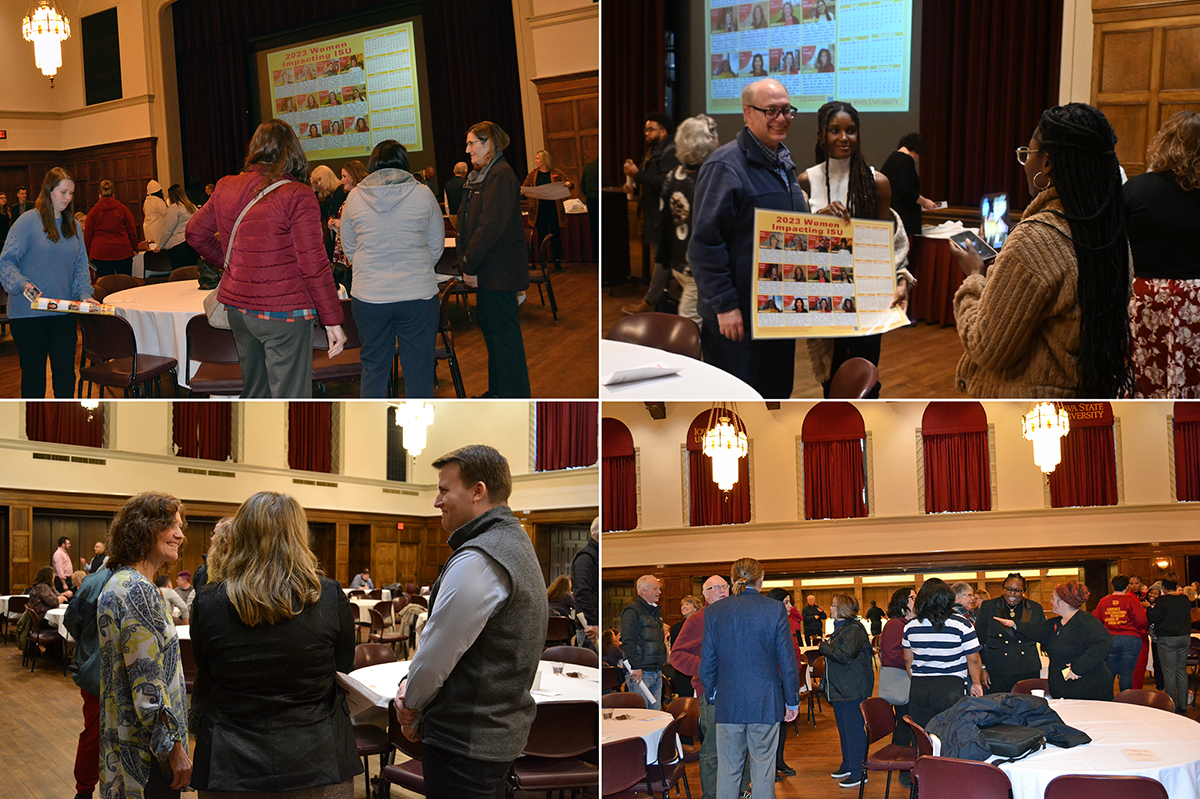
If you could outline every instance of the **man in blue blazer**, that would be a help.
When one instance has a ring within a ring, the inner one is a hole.
[[[717,796],[724,797],[737,796],[745,760],[749,754],[753,799],[774,799],[774,769],[780,721],[794,721],[799,710],[799,679],[785,606],[760,594],[764,572],[758,560],[744,557],[733,564],[730,577],[736,595],[705,610],[700,675],[707,701],[715,706],[718,761]]]

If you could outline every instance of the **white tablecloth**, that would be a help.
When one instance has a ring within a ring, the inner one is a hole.
[[[66,609],[65,605],[48,610],[45,615],[46,621],[57,629],[58,634],[68,642],[73,642],[74,639],[70,636],[63,625],[63,620]]]
[[[640,708],[612,708],[614,718],[602,719],[601,726],[601,744],[641,737],[645,741],[647,752],[647,764],[654,764],[658,762],[658,747],[663,731],[674,718],[668,713]],[[631,718],[618,720],[615,716],[628,716]]]
[[[600,686],[600,669],[566,663],[562,676],[552,674],[552,664],[548,661],[539,661],[537,682],[531,693],[536,703],[588,700],[599,702]],[[349,675],[375,694],[371,697],[377,707],[387,708],[389,701],[395,697],[398,684],[407,674],[411,661],[401,661],[390,663],[384,663],[355,670]],[[567,677],[569,673],[580,673],[583,677]]]
[[[369,611],[382,601],[391,601],[389,600],[381,600],[356,598],[349,600],[350,604],[355,607],[359,621],[365,624],[371,623],[371,619]],[[387,620],[387,613],[383,615]]]
[[[0,614],[4,614],[8,613],[9,599],[15,596],[18,597],[27,597],[28,595],[16,594],[18,595],[6,595],[0,596]]]
[[[1197,799],[1200,795],[1200,725],[1191,719],[1158,709],[1122,703],[1080,700],[1051,700],[1050,704],[1066,724],[1084,731],[1093,739],[1090,744],[1069,749],[1053,747],[1016,763],[1001,766],[1012,782],[1014,799],[1041,799],[1048,784],[1054,777],[1065,774],[1092,774],[1151,777],[1164,785],[1171,799]],[[1161,759],[1156,762],[1136,762],[1129,759],[1125,750],[1148,750]]]
[[[761,396],[750,386],[732,375],[704,362],[658,349],[622,342],[601,340],[601,374],[604,379],[614,372],[656,364],[682,369],[678,374],[665,377],[613,386],[600,385],[601,399],[648,400],[664,400],[689,399],[762,400]]]
[[[178,382],[185,387],[200,364],[185,366],[187,360],[186,325],[193,316],[204,313],[203,301],[209,292],[200,290],[196,279],[150,284],[114,293],[105,298],[105,303],[117,306],[117,312],[129,322],[134,331],[139,352],[174,358],[178,361]]]

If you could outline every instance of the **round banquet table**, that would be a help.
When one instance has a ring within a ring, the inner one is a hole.
[[[28,594],[16,594],[12,595],[6,595],[0,596],[0,614],[7,614],[8,612],[9,600],[14,597],[28,598]]]
[[[55,627],[59,635],[65,639],[68,643],[73,642],[73,639],[66,630],[63,624],[66,609],[65,605],[48,610],[45,615],[45,618],[48,623]]]
[[[663,732],[673,718],[669,713],[641,708],[612,708],[614,718],[601,720],[601,744],[608,743],[640,737],[646,742],[647,764],[655,764],[658,760],[658,747]],[[617,719],[616,716],[628,716],[628,719]]]
[[[564,674],[555,676],[552,672],[552,662],[539,660],[536,687],[530,692],[536,703],[545,703],[586,700],[599,702],[600,686],[600,670],[568,663],[564,667]],[[390,700],[394,698],[399,682],[407,676],[411,661],[401,661],[374,665],[354,670],[349,675],[375,693],[374,702],[377,707],[386,709]],[[567,673],[578,673],[583,677],[567,677]]]
[[[606,377],[614,372],[656,364],[682,369],[678,374],[613,386],[600,385],[601,399],[658,400],[695,399],[754,400],[764,399],[753,388],[733,375],[701,361],[659,349],[619,341],[601,340],[601,375]]]
[[[1093,740],[1090,744],[1067,749],[1050,746],[1045,750],[1018,762],[999,766],[1008,774],[1013,790],[1013,799],[1041,799],[1052,778],[1065,774],[1144,776],[1160,781],[1172,799],[1197,799],[1200,795],[1200,725],[1187,717],[1144,706],[1112,702],[1081,700],[1050,700],[1050,705],[1066,724],[1086,732]],[[1133,750],[1148,750],[1158,761],[1142,762],[1131,760],[1127,753]]]
[[[181,365],[187,363],[187,349],[186,328],[188,322],[193,316],[204,313],[203,302],[209,291],[200,290],[198,280],[185,280],[150,284],[114,293],[105,298],[104,303],[115,306],[118,314],[125,318],[133,328],[139,352],[174,358]],[[185,387],[199,365],[188,364],[187,370],[181,367],[177,371],[179,384]]]

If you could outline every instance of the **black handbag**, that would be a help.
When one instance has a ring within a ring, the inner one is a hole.
[[[1044,732],[1040,728],[1018,725],[1001,724],[980,729],[980,733],[994,756],[1005,758],[1002,762],[1014,762],[1045,748],[1046,740]]]
[[[199,283],[199,289],[211,291],[216,288],[219,284],[222,272],[202,258],[198,259]]]

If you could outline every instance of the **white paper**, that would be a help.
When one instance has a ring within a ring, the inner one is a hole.
[[[602,384],[606,386],[623,384],[669,376],[681,372],[681,368],[667,366],[663,364],[648,364],[648,365],[632,369],[617,371],[603,378]]]
[[[521,193],[526,196],[542,200],[564,200],[570,197],[570,191],[564,182],[553,182],[546,184],[521,187]]]
[[[378,706],[378,702],[382,697],[356,679],[345,673],[337,672],[335,676],[338,685],[347,692],[347,699],[351,716]]]
[[[1161,758],[1151,750],[1139,749],[1123,749],[1122,751],[1130,762],[1161,762]]]

